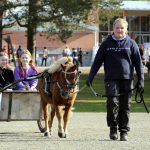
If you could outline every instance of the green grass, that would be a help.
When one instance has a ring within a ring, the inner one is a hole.
[[[85,82],[87,78],[87,75],[82,75],[80,78],[79,86],[81,90],[78,94],[77,99],[76,99],[74,107],[75,107],[75,112],[106,112],[106,97],[100,98],[102,97],[95,97],[90,88],[86,87],[83,89],[81,88],[85,86]],[[100,94],[104,94],[105,92],[104,86],[103,75],[102,74],[98,74],[94,79],[93,86],[94,90],[98,93]],[[145,74],[145,87],[144,98],[146,105],[150,111],[150,79]],[[134,99],[134,95],[133,95],[131,108],[131,112],[146,112],[145,108],[144,107],[143,103],[136,103]]]

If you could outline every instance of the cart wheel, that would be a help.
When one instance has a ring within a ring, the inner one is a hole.
[[[40,118],[42,119],[37,120],[38,127],[41,132],[43,133],[47,130],[46,129],[44,126],[45,124],[44,119]]]
[[[37,124],[40,131],[43,133],[46,131],[44,117],[43,116],[42,103],[40,106],[40,110],[39,119],[37,120]],[[50,111],[51,109],[49,104],[48,109],[49,115],[50,113]],[[49,117],[49,119],[50,119],[50,118]]]
[[[40,110],[39,119],[37,120],[37,124],[40,131],[43,133],[46,131],[45,124],[43,117],[43,115],[42,104],[40,104]]]

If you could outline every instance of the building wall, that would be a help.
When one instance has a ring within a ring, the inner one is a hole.
[[[37,50],[42,50],[45,45],[48,49],[49,50],[53,50],[58,49],[62,50],[64,49],[66,45],[68,45],[70,49],[75,48],[81,48],[85,50],[91,50],[95,44],[95,33],[93,32],[76,32],[71,35],[73,36],[69,38],[66,42],[66,43],[61,42],[60,40],[55,38],[56,37],[47,38],[47,36],[43,36],[42,33],[37,33],[36,36],[36,44]],[[22,46],[22,48],[26,49],[27,43],[27,39],[26,32],[12,32],[6,31],[3,33],[10,35],[12,43],[16,48],[20,45]],[[8,36],[6,35],[2,37],[4,39]],[[3,45],[6,44],[4,40],[3,41]]]
[[[36,50],[37,48],[36,54],[37,64],[40,66],[43,53],[43,47],[46,46],[49,51],[49,57],[47,65],[50,65],[52,61],[51,61],[52,59],[56,60],[61,57],[62,57],[62,50],[68,45],[70,49],[75,48],[81,48],[83,52],[83,65],[85,66],[89,66],[91,63],[92,51],[94,44],[95,46],[96,40],[95,42],[97,34],[94,33],[96,32],[74,32],[72,36],[64,43],[54,37],[48,38],[46,36],[42,36],[42,33],[37,33],[36,36]],[[15,49],[16,51],[19,45],[24,49],[26,49],[27,43],[27,39],[26,32],[10,32],[6,31],[3,33],[7,34],[4,36],[3,37],[3,46],[7,44],[4,39],[8,37],[6,36],[9,35],[10,35],[13,46],[15,46]]]

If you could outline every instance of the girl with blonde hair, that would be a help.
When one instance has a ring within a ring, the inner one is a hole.
[[[37,74],[37,70],[35,66],[34,67],[33,62],[31,54],[28,50],[26,50],[22,51],[22,52],[19,59],[18,64],[15,68],[14,71],[14,76],[15,80],[19,80],[19,79],[28,77],[29,76],[35,75]],[[33,91],[36,90],[37,82],[39,81],[36,79],[32,79],[34,80],[27,81],[23,81],[16,84],[16,89],[19,90],[29,90]]]

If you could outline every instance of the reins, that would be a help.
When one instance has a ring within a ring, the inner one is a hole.
[[[144,96],[143,95],[144,91],[141,87],[140,89],[136,88],[135,98],[135,102],[138,103],[142,103],[143,101],[143,104],[147,113],[149,113],[149,111],[144,100]],[[137,96],[138,98],[138,94],[139,94],[140,100],[138,102]]]
[[[100,94],[96,92],[92,86],[89,86],[89,87],[95,96],[98,97],[98,96],[101,97],[118,97],[126,94],[131,93],[135,90],[136,90],[135,93],[135,102],[138,103],[142,103],[143,102],[144,107],[147,113],[149,113],[149,111],[144,100],[144,95],[143,97],[144,91],[141,87],[140,89],[136,87],[135,87],[129,91],[123,93],[115,94],[117,95],[112,95]],[[138,97],[139,94],[140,100],[138,101],[137,97]]]
[[[7,89],[15,85],[20,82],[25,81],[33,80],[34,79],[38,79],[43,77],[47,74],[47,70],[41,73],[36,74],[38,75],[33,75],[19,79],[20,80],[17,80],[14,82],[8,85],[3,88],[0,89],[0,92],[2,92]]]
[[[142,103],[143,101],[143,104],[147,113],[149,113],[149,111],[144,100],[144,98],[143,93],[144,95],[144,91],[141,87],[140,89],[136,87],[135,87],[129,91],[122,93],[121,93],[114,95],[109,95],[97,93],[92,86],[89,86],[89,87],[95,96],[98,97],[98,96],[101,97],[118,97],[122,95],[129,94],[127,93],[131,93],[135,90],[136,90],[135,95],[135,102],[138,103]],[[0,93],[9,88],[15,85],[20,82],[24,81],[28,81],[30,80],[42,78],[46,76],[48,72],[47,71],[47,70],[41,73],[36,74],[38,75],[34,75],[22,78],[8,85],[3,88],[0,89]],[[77,91],[80,92],[86,88],[88,86],[84,85],[80,90]],[[81,72],[78,71],[77,80],[79,79]],[[138,94],[140,98],[139,102],[138,100]],[[77,81],[76,86],[78,83]]]
[[[48,72],[46,69],[45,71],[37,74],[38,75],[33,75],[26,77],[20,78],[22,79],[17,80],[12,83],[8,85],[3,88],[0,89],[0,93],[6,90],[7,89],[8,89],[13,86],[20,82],[25,81],[34,80],[32,79],[37,79],[45,77],[48,73]],[[78,75],[77,80],[79,77],[81,72],[78,71]],[[55,82],[57,82],[56,80]],[[53,82],[54,82],[54,81],[53,80]]]
[[[76,83],[75,81],[75,84],[70,84],[67,80],[66,74],[71,74],[75,73],[75,71],[71,72],[62,71],[65,75],[66,84],[61,85],[63,84],[61,84],[57,81],[56,83],[60,91],[63,92],[65,91],[64,88],[69,89],[68,91],[70,91],[70,89],[76,89],[74,88],[78,85],[79,81],[79,78],[81,74],[81,71],[77,71],[76,75],[77,73],[77,75],[75,79]],[[74,91],[69,93],[79,92],[79,90],[75,91],[73,90]]]

